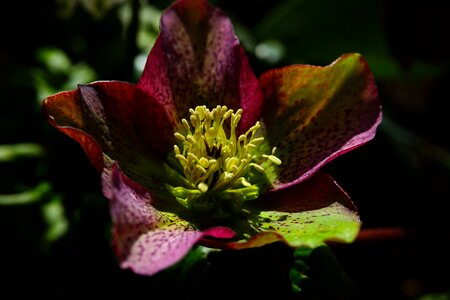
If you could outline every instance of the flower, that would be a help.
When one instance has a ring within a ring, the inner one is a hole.
[[[326,241],[352,242],[358,233],[361,223],[355,207],[347,195],[332,178],[318,171],[325,163],[371,140],[382,117],[374,79],[365,60],[358,54],[343,55],[327,67],[295,65],[268,71],[257,80],[234,33],[229,19],[218,9],[203,0],[178,0],[162,14],[160,34],[150,53],[142,76],[137,84],[117,81],[98,81],[45,98],[42,107],[52,125],[79,143],[102,176],[103,193],[109,199],[113,230],[113,244],[122,268],[130,268],[138,274],[152,275],[176,263],[197,243],[211,247],[233,249],[256,247],[280,240],[293,247],[305,246],[314,247]]]

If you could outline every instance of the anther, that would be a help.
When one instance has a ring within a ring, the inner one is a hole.
[[[190,117],[181,119],[180,132],[173,133],[179,144],[174,146],[174,154],[182,166],[185,177],[196,189],[191,192],[186,192],[189,197],[199,197],[199,193],[215,193],[223,195],[240,195],[240,200],[255,199],[258,195],[259,188],[250,182],[248,174],[250,167],[263,174],[264,168],[261,163],[268,162],[279,165],[282,161],[274,155],[275,148],[272,149],[272,153],[268,155],[257,153],[258,146],[264,142],[264,137],[257,137],[257,131],[262,127],[258,121],[244,133],[237,136],[236,131],[243,112],[241,108],[235,112],[225,106],[219,105],[210,111],[206,106],[198,106],[194,109],[189,109]]]
[[[280,165],[282,162],[279,158],[273,155],[267,155],[263,154],[263,157],[268,159],[272,162],[277,165]]]
[[[208,190],[208,185],[202,182],[200,183],[199,183],[197,187],[198,187],[198,188],[202,193],[206,193]]]
[[[187,131],[190,131],[190,126],[188,122],[184,117],[182,120],[182,123],[184,127]]]
[[[174,135],[175,138],[183,142],[187,141],[186,140],[185,136],[184,136],[181,134],[177,132],[175,132]]]

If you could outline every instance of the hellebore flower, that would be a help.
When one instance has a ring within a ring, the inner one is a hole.
[[[268,71],[257,80],[234,33],[229,19],[218,9],[203,0],[178,0],[162,14],[160,34],[149,56],[141,78],[137,84],[115,81],[98,81],[46,98],[42,106],[52,125],[79,143],[97,170],[102,173],[103,194],[110,200],[110,209],[113,225],[113,243],[122,267],[140,274],[151,275],[170,266],[181,259],[196,243],[223,249],[239,249],[260,246],[280,240],[292,247],[306,246],[315,247],[326,241],[352,242],[360,229],[360,220],[355,207],[347,195],[329,176],[317,171],[327,162],[371,140],[382,118],[374,79],[365,60],[358,54],[347,54],[325,67],[295,65]]]

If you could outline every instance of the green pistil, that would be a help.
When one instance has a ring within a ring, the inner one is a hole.
[[[228,206],[233,207],[239,210],[242,205],[243,201],[256,199],[260,192],[260,187],[250,182],[248,175],[254,170],[265,173],[261,163],[268,161],[277,165],[281,164],[281,160],[274,155],[275,147],[270,155],[260,155],[257,150],[258,146],[264,141],[264,137],[258,136],[258,132],[262,125],[258,122],[243,134],[236,136],[236,129],[242,115],[242,108],[235,112],[225,106],[218,106],[211,111],[205,106],[198,106],[194,109],[190,109],[190,122],[182,118],[182,129],[174,133],[175,138],[180,142],[173,147],[175,155],[181,165],[185,178],[192,185],[188,188],[184,187],[169,187],[173,195],[185,206],[189,208],[199,208],[209,209],[223,201],[231,201]]]

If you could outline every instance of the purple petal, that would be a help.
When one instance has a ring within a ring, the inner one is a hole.
[[[138,84],[164,106],[173,123],[177,123],[179,119],[188,115],[188,109],[200,105],[205,105],[211,108],[217,105],[225,105],[233,109],[244,108],[244,114],[240,124],[242,131],[251,126],[260,118],[262,95],[258,82],[233,31],[231,22],[221,11],[202,0],[180,0],[163,13],[161,20],[161,32],[148,58],[144,72]]]
[[[275,188],[287,187],[302,181],[311,176],[329,161],[365,143],[373,138],[377,127],[381,121],[381,112],[375,83],[366,61],[359,54],[350,54],[341,57],[329,66],[325,67],[319,67],[303,65],[293,66],[270,71],[262,75],[261,82],[266,99],[263,117],[267,130],[269,144],[278,148],[276,155],[282,160]]]
[[[198,240],[206,236],[218,238],[231,238],[234,234],[230,229],[221,227],[212,228],[204,232],[198,230],[188,222],[171,213],[159,211],[152,206],[153,201],[149,193],[143,188],[129,179],[114,164],[111,170],[106,169],[102,175],[103,191],[104,195],[110,199],[110,209],[113,226],[113,243],[122,268],[131,268],[136,274],[152,275],[171,266],[183,258]]]

